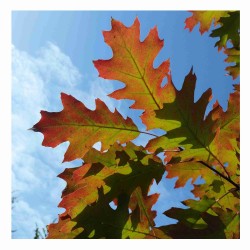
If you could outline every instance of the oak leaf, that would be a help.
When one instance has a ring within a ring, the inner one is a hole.
[[[125,119],[115,110],[113,114],[102,101],[98,99],[96,101],[96,110],[92,111],[85,107],[85,105],[70,95],[62,93],[61,96],[62,102],[64,109],[59,112],[53,112],[41,111],[42,118],[38,123],[33,126],[32,130],[43,133],[44,137],[42,145],[45,146],[54,147],[66,141],[71,142],[65,154],[63,161],[71,161],[78,158],[82,158],[95,143],[101,141],[102,145],[101,149],[102,151],[106,150],[117,141],[124,143],[134,139],[140,134],[136,126],[130,118]]]
[[[219,216],[220,220],[224,223],[225,227],[224,231],[227,239],[239,239],[240,237],[240,218],[239,211],[236,213],[229,209],[223,209],[219,207],[216,207],[212,210]]]
[[[130,217],[126,225],[126,227],[132,229],[129,231],[130,230],[125,230],[124,232],[126,236],[124,237],[134,238],[138,238],[139,235],[135,236],[135,232],[140,232],[141,236],[140,238],[145,238],[145,235],[142,234],[142,232],[147,235],[148,233],[149,235],[151,230],[153,236],[154,234],[154,228],[155,226],[154,219],[156,216],[156,211],[152,211],[152,206],[157,202],[159,195],[160,194],[144,195],[143,195],[140,187],[139,187],[135,189],[130,198],[129,205],[130,210],[131,208],[131,212]]]
[[[142,119],[149,129],[160,128],[167,132],[167,134],[151,140],[146,147],[151,152],[155,150],[159,147],[166,149],[170,149],[179,147],[184,147],[185,149],[182,154],[186,151],[191,151],[189,159],[198,157],[206,152],[210,155],[208,147],[216,135],[216,128],[217,110],[215,109],[204,119],[205,112],[209,101],[212,97],[211,89],[208,89],[199,99],[195,104],[194,101],[194,93],[196,81],[196,77],[191,70],[185,78],[182,89],[179,91],[174,87],[173,83],[168,83],[168,93],[172,98],[165,102],[163,109],[155,111],[155,115],[145,113],[142,115]]]
[[[66,216],[63,215],[59,217],[59,219],[58,223],[54,223],[50,224],[47,228],[48,228],[49,235],[48,233],[47,239],[73,239],[83,231],[83,228],[74,228],[77,223],[70,220],[70,217],[66,215]]]
[[[167,216],[178,220],[177,224],[160,227],[160,229],[168,235],[174,238],[189,239],[212,239],[231,238],[239,238],[239,211],[233,211],[227,208],[221,208],[221,204],[219,203],[219,199],[211,198],[206,197],[208,196],[203,196],[201,200],[187,200],[182,203],[188,207],[188,209],[176,208],[172,208],[163,213]],[[224,195],[221,199],[229,198]]]
[[[168,235],[175,239],[217,239],[226,238],[224,230],[225,230],[225,226],[216,214],[212,210],[212,206],[217,202],[213,199],[208,199],[207,197],[203,197],[203,199],[199,201],[190,200],[182,203],[190,207],[188,209],[176,208],[172,208],[163,213],[168,217],[179,220],[176,224],[174,224],[161,227],[159,228]]]
[[[209,30],[213,22],[214,22],[215,27],[218,24],[221,17],[225,17],[229,16],[228,11],[191,11],[192,15],[185,20],[185,24],[186,24],[185,28],[189,29],[191,32],[195,26],[200,23],[200,27],[199,30],[201,34]]]
[[[225,62],[232,63],[234,63],[234,65],[227,66],[226,69],[233,78],[234,79],[236,79],[240,74],[240,50],[236,48],[228,48],[224,50],[224,53],[227,55],[227,59],[226,57]]]
[[[236,153],[238,152],[237,139],[239,136],[239,93],[236,92],[232,94],[229,103],[228,109],[225,113],[220,106],[216,104],[205,118],[205,112],[211,96],[211,90],[207,90],[199,99],[195,104],[194,101],[194,92],[196,79],[195,75],[190,72],[184,81],[183,87],[180,91],[176,90],[173,84],[169,83],[169,89],[173,98],[171,102],[165,103],[163,109],[155,111],[155,116],[150,116],[146,113],[142,114],[142,119],[150,129],[159,128],[165,130],[167,134],[157,138],[150,140],[146,147],[151,153],[161,147],[167,156],[170,150],[179,147],[185,148],[172,157],[166,156],[170,164],[174,164],[178,163],[177,167],[180,171],[181,165],[186,169],[197,169],[198,171],[189,172],[190,175],[180,174],[178,186],[183,186],[188,177],[193,174],[193,182],[202,173],[210,172],[209,168],[206,170],[197,163],[192,162],[204,161],[211,166],[215,166],[218,171],[229,177],[234,174],[239,162]],[[177,176],[177,171],[173,170],[175,173]],[[228,167],[224,166],[228,163]],[[169,166],[167,170],[171,169]]]
[[[161,108],[163,102],[167,97],[166,87],[161,88],[161,83],[165,77],[170,81],[170,64],[169,60],[164,61],[157,69],[153,67],[154,60],[162,48],[163,46],[163,41],[158,36],[158,32],[156,27],[150,30],[148,35],[142,43],[140,40],[140,24],[138,18],[136,18],[132,26],[128,28],[120,22],[113,19],[111,20],[112,28],[110,31],[103,31],[105,42],[112,48],[113,56],[110,60],[98,60],[93,62],[98,71],[100,76],[106,79],[117,80],[125,83],[125,87],[117,90],[110,94],[108,96],[118,99],[128,99],[135,100],[135,102],[131,107],[135,109],[152,110]]]
[[[234,48],[239,48],[240,44],[240,36],[239,32],[240,22],[240,13],[239,11],[236,11],[232,12],[228,12],[228,16],[219,18],[219,22],[221,26],[218,28],[213,30],[210,35],[212,37],[219,37],[219,41],[216,42],[215,46],[218,46],[219,51],[222,48],[227,48],[227,43],[229,40],[232,44]]]

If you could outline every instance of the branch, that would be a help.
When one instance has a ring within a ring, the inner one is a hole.
[[[240,190],[240,185],[239,185],[234,182],[229,178],[225,176],[221,173],[219,172],[215,169],[210,166],[206,163],[202,161],[197,161],[208,168],[217,174],[221,177],[229,182],[237,188],[237,190]]]
[[[152,136],[156,137],[160,137],[159,136],[145,131],[142,131],[138,130],[138,132]]]

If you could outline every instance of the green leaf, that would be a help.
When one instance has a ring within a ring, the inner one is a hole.
[[[143,114],[142,119],[150,129],[158,127],[166,131],[167,134],[151,140],[146,147],[151,152],[160,147],[164,149],[171,149],[179,147],[183,147],[185,149],[177,155],[183,156],[182,160],[195,159],[208,161],[213,156],[212,154],[210,145],[216,134],[216,130],[217,108],[213,109],[205,119],[204,119],[206,108],[212,96],[211,89],[208,89],[195,104],[194,101],[194,93],[196,80],[196,76],[191,71],[186,77],[182,88],[179,92],[172,83],[169,87],[173,98],[170,102],[164,103],[163,109],[155,111],[155,117],[151,116],[151,117],[145,116],[148,114]]]
[[[186,201],[183,203],[191,208],[185,209],[177,208],[173,208],[163,213],[167,216],[178,220],[177,224],[166,226],[160,227],[160,229],[173,238],[178,239],[211,239],[209,238],[218,239],[224,238],[226,237],[224,232],[225,226],[216,214],[213,212],[212,207],[217,202],[213,199],[210,199],[205,196],[199,201],[191,200]]]
[[[229,41],[233,44],[234,48],[239,48],[240,44],[240,37],[239,33],[240,21],[240,14],[239,10],[234,12],[228,12],[229,16],[225,17],[220,17],[219,22],[222,26],[212,31],[213,32],[209,35],[212,37],[219,37],[219,41],[214,45],[221,49],[222,47],[226,48],[227,46],[227,42]]]
[[[217,207],[213,208],[213,209],[220,218],[226,227],[224,231],[225,231],[225,234],[228,239],[239,239],[240,237],[240,220],[239,211],[236,213],[233,211],[229,209],[224,210],[221,208]]]
[[[227,66],[226,69],[233,78],[234,79],[236,79],[240,74],[240,49],[234,48],[229,48],[225,49],[224,53],[228,56],[225,60],[225,62],[234,63],[232,66]]]
[[[166,135],[150,140],[146,147],[151,152],[155,152],[158,148],[162,148],[165,152],[167,161],[172,164],[181,163],[186,170],[188,165],[198,170],[194,172],[193,181],[198,177],[197,173],[206,173],[208,170],[204,172],[202,167],[197,163],[194,165],[189,161],[196,162],[202,161],[216,168],[219,172],[228,177],[234,174],[239,162],[236,153],[238,152],[237,139],[239,136],[239,92],[232,93],[229,102],[228,110],[224,112],[217,102],[213,108],[205,118],[205,112],[211,96],[211,90],[207,90],[199,99],[195,104],[194,101],[194,95],[196,76],[190,72],[186,77],[181,91],[176,90],[173,85],[169,86],[173,100],[164,104],[163,109],[155,111],[155,116],[149,116],[144,112],[142,118],[149,128],[154,128],[158,127],[166,131]],[[178,152],[172,152],[170,151],[179,147],[184,148]],[[191,178],[193,173],[189,172],[189,178]],[[184,186],[184,181],[182,181],[181,186]],[[227,169],[225,166],[226,162],[228,165]],[[181,168],[180,164],[176,168]],[[167,154],[174,155],[170,157]],[[185,176],[186,181],[188,176]],[[184,176],[183,172],[181,175]]]
[[[86,161],[90,163],[85,163],[80,167],[72,169],[67,169],[59,176],[67,182],[67,186],[63,192],[62,200],[59,205],[66,209],[63,216],[67,215],[75,225],[74,230],[81,228],[84,230],[76,237],[83,238],[135,238],[139,235],[144,238],[147,236],[154,237],[152,230],[156,213],[150,210],[158,198],[157,194],[149,196],[147,195],[153,180],[159,182],[165,170],[164,166],[159,158],[153,155],[149,155],[142,147],[139,147],[129,142],[125,147],[116,144],[110,148],[110,150],[104,153],[92,149],[86,155]],[[51,224],[54,226],[48,230],[51,237],[60,230],[61,224]],[[116,199],[117,207],[114,211],[109,204]],[[131,206],[131,214],[127,210]],[[97,157],[90,158],[95,155]],[[97,159],[101,159],[99,163]],[[94,163],[91,163],[91,158]]]

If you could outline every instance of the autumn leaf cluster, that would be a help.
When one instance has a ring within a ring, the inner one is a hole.
[[[32,129],[44,134],[43,146],[55,147],[68,140],[70,144],[64,156],[64,162],[82,158],[82,166],[66,169],[59,175],[67,184],[62,193],[62,199],[59,206],[66,210],[59,216],[58,222],[48,225],[48,238],[111,238],[136,239],[145,238],[149,239],[188,238],[239,238],[239,221],[240,189],[239,168],[240,140],[239,136],[240,90],[239,84],[234,85],[234,92],[229,95],[227,111],[224,111],[217,101],[206,116],[207,107],[212,97],[212,90],[208,88],[195,103],[194,96],[196,84],[196,77],[192,69],[185,78],[181,89],[177,90],[171,79],[170,60],[163,61],[157,69],[153,67],[154,60],[164,45],[164,41],[159,38],[157,28],[152,28],[143,42],[140,41],[140,23],[137,17],[131,27],[127,27],[117,20],[111,19],[112,30],[103,32],[105,43],[112,49],[113,55],[110,59],[93,61],[101,78],[122,81],[126,87],[114,91],[109,96],[118,100],[125,99],[135,100],[130,108],[144,110],[141,119],[148,130],[141,132],[132,119],[122,117],[116,109],[112,114],[103,101],[96,99],[96,110],[90,110],[81,102],[70,95],[64,93],[60,94],[64,110],[57,112],[41,111],[41,119]],[[225,68],[233,78],[239,77],[239,11],[201,11],[192,12],[192,16],[186,19],[186,27],[191,31],[196,24],[200,23],[200,33],[208,31],[212,23],[220,27],[212,31],[211,36],[220,38],[216,45],[228,55],[226,61],[235,63]],[[178,177],[174,188],[183,187],[190,178],[194,186],[193,193],[197,199],[182,201],[188,209],[172,208],[163,213],[167,216],[178,220],[176,224],[157,227],[154,221],[157,214],[152,208],[157,202],[159,194],[148,194],[153,182],[158,183],[166,174],[166,178]],[[142,133],[152,136],[145,147],[135,145],[132,141]],[[152,135],[150,129],[160,129],[166,132],[163,136]],[[92,147],[97,142],[101,142],[101,149],[97,150]],[[194,182],[200,176],[205,182],[198,185]],[[163,79],[167,79],[166,86],[160,87]],[[163,153],[164,157],[159,157],[159,153]]]

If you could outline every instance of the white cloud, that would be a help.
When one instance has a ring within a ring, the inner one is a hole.
[[[42,147],[41,144],[43,138],[42,134],[27,130],[40,120],[40,110],[59,111],[61,107],[60,93],[64,92],[74,96],[81,101],[89,108],[95,109],[95,98],[101,98],[108,106],[113,111],[115,106],[111,98],[105,96],[112,91],[112,83],[105,82],[101,79],[92,80],[90,76],[83,76],[73,64],[70,58],[66,55],[55,45],[51,43],[47,43],[35,56],[31,56],[27,52],[21,51],[12,46],[12,189],[17,191],[17,197],[19,201],[15,205],[13,210],[12,221],[13,229],[17,230],[13,235],[14,238],[32,238],[34,235],[35,224],[43,228],[47,224],[52,222],[62,210],[56,207],[60,200],[61,192],[65,186],[65,182],[56,176],[67,167],[71,167],[79,164],[79,160],[72,163],[67,163],[61,164],[68,143],[64,143],[54,149]]]
[[[49,224],[52,220],[53,222],[53,217],[48,215],[42,216],[41,215],[37,210],[36,206],[31,207],[29,203],[22,200],[17,202],[15,205],[14,210],[15,211],[12,216],[12,229],[14,232],[12,233],[13,237],[18,238],[33,238],[35,235],[35,231],[36,225],[40,228],[44,228],[44,225]]]
[[[78,70],[73,64],[71,60],[68,56],[61,52],[61,51],[57,46],[52,43],[48,42],[46,46],[41,49],[38,54],[39,55],[36,61],[38,67],[45,82],[49,84],[54,84],[60,88],[60,86],[66,86],[75,87],[82,77],[80,72]],[[58,82],[53,83],[54,79]]]

